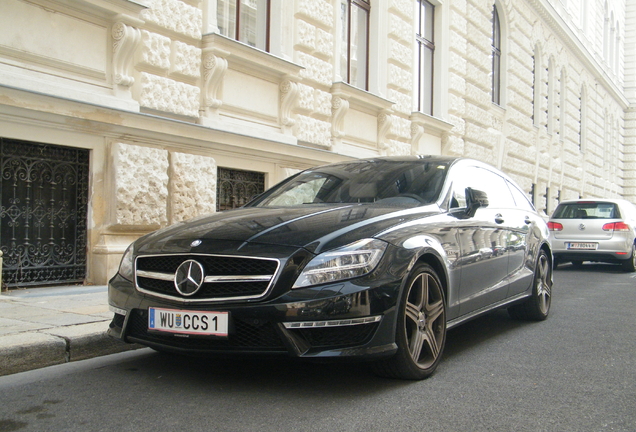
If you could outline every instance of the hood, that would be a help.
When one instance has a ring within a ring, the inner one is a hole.
[[[301,247],[315,253],[350,243],[361,238],[374,237],[379,233],[398,224],[441,212],[436,205],[431,205],[407,209],[374,204],[339,204],[337,205],[309,205],[301,207],[279,208],[249,207],[226,211],[180,223],[160,230],[143,237],[137,241],[136,251],[142,253],[191,252],[193,240],[201,240],[201,246],[207,252],[213,252],[204,245],[223,244],[225,250],[238,248],[246,243]]]

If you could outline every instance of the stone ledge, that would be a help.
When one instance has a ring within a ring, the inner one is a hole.
[[[76,325],[35,332],[28,332],[5,336],[0,336],[0,376],[12,374],[59,364],[101,356],[139,348],[139,345],[129,344],[113,339],[107,335],[108,321]]]
[[[64,363],[67,361],[67,357],[66,342],[61,338],[41,333],[21,333],[13,335],[0,337],[0,375],[7,375],[33,369]]]

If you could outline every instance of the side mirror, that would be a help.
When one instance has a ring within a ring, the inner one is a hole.
[[[485,207],[489,205],[487,194],[483,191],[478,190],[468,187],[465,189],[466,203],[466,217],[473,217],[475,214],[478,208]]]

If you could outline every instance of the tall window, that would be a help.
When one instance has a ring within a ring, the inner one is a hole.
[[[587,130],[586,132],[587,114],[587,102],[586,91],[585,87],[582,87],[581,90],[579,102],[579,147],[581,152],[585,152],[586,150]]]
[[[433,114],[433,80],[434,52],[435,48],[434,41],[434,6],[426,0],[418,0],[418,11],[416,15],[416,38],[418,46],[418,70],[419,74],[418,91],[418,111],[431,115]]]
[[[555,104],[555,88],[554,65],[554,60],[551,56],[548,63],[548,67],[546,75],[548,80],[547,85],[546,109],[547,123],[546,125],[548,133],[552,134],[554,130],[555,112],[554,108]]]
[[[220,34],[265,51],[269,50],[268,30],[269,26],[269,0],[217,0],[217,24]]]
[[[566,81],[567,77],[566,73],[565,68],[561,69],[560,86],[560,104],[559,127],[559,135],[561,140],[565,139],[565,127],[566,123],[565,119],[566,113],[566,100],[567,92]]]
[[[496,5],[493,6],[492,35],[492,102],[493,102],[499,105],[501,102],[501,94],[500,90],[501,78],[500,74],[501,64],[501,32],[499,16]]]
[[[368,55],[369,23],[370,5],[369,0],[341,0],[341,13],[342,37],[340,71],[343,78],[346,82],[356,87],[368,90]]]

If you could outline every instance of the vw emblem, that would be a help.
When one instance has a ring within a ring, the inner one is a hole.
[[[178,292],[184,296],[192,296],[199,290],[204,281],[204,270],[202,266],[199,262],[192,260],[185,260],[178,268],[175,274],[174,281],[175,287]]]
[[[192,242],[190,245],[192,247],[196,247],[200,245],[201,245],[202,241],[199,239],[193,241]]]
[[[586,229],[586,228],[585,224],[581,223],[578,228],[582,231]]]

